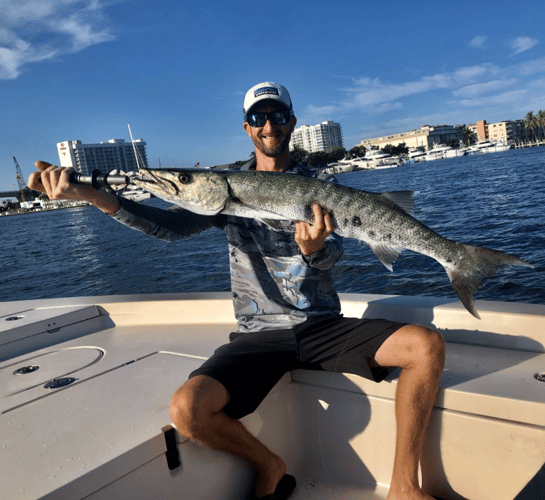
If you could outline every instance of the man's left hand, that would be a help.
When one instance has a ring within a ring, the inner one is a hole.
[[[313,224],[302,221],[296,221],[295,226],[295,241],[299,246],[303,255],[308,256],[323,249],[325,240],[331,233],[335,229],[335,225],[330,214],[324,210],[316,202],[312,206],[314,220]]]

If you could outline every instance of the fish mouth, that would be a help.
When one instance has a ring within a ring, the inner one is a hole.
[[[138,173],[135,177],[136,184],[141,183],[143,188],[158,188],[171,193],[176,194],[178,190],[177,186],[173,182],[163,179],[155,174],[151,170],[138,170]]]

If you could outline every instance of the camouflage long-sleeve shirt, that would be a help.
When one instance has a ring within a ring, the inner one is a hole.
[[[165,210],[143,205],[121,198],[121,209],[112,217],[127,226],[158,238],[170,241],[186,238],[212,227],[224,229],[228,240],[233,301],[239,331],[253,332],[262,330],[287,328],[307,321],[313,322],[336,316],[340,313],[340,302],[334,286],[330,270],[343,254],[342,239],[333,232],[326,240],[324,250],[305,258],[294,240],[294,221],[275,221],[274,228],[257,220],[223,215],[205,216],[192,213],[175,206]],[[285,173],[298,175],[313,176],[314,172],[301,165],[296,165]]]

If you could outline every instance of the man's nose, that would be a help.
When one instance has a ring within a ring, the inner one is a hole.
[[[266,130],[272,130],[274,127],[274,125],[271,120],[269,116],[268,115],[265,124],[263,125],[263,129]]]

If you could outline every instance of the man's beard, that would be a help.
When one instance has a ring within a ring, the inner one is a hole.
[[[254,137],[253,140],[255,147],[266,156],[274,158],[278,157],[288,148],[290,140],[291,134],[288,134],[281,142],[272,147],[266,147],[263,141],[260,137]]]

